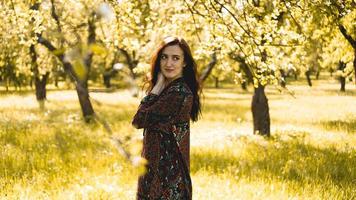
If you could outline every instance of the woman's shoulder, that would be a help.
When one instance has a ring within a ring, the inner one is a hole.
[[[181,93],[187,95],[192,95],[192,93],[189,87],[186,82],[185,82],[183,78],[180,78],[180,79],[176,81],[172,84],[171,85],[168,90],[170,91],[168,92],[173,92],[177,93],[175,92]]]

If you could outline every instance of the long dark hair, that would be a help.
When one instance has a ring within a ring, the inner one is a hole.
[[[147,91],[148,92],[152,90],[157,81],[158,75],[160,71],[160,60],[163,49],[168,46],[178,45],[182,49],[184,53],[184,61],[186,65],[183,69],[183,76],[184,80],[190,89],[193,94],[193,103],[190,115],[191,121],[197,121],[201,112],[200,94],[201,90],[200,83],[198,78],[197,69],[197,65],[193,57],[189,46],[186,41],[182,38],[174,37],[166,37],[161,43],[152,57],[151,62],[151,77],[149,81],[148,80],[149,85]]]

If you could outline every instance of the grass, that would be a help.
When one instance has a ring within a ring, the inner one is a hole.
[[[244,92],[237,88],[214,89],[205,89],[203,101],[203,118],[191,126],[191,172],[193,183],[193,199],[200,199],[335,199],[355,199],[356,181],[356,117],[355,96],[353,90],[346,94],[339,93],[333,88],[339,88],[337,84],[319,81],[315,83],[315,87],[309,88],[299,83],[289,88],[295,92],[296,98],[280,93],[272,87],[268,87],[266,92],[269,99],[272,126],[272,137],[268,139],[252,134],[252,119],[250,111],[251,92]],[[49,91],[45,110],[40,111],[32,93],[2,93],[0,97],[0,180],[0,199],[135,199],[137,177],[142,171],[142,166],[130,164],[116,149],[115,145],[99,123],[88,125],[82,122],[76,95],[73,91]],[[112,127],[114,136],[127,141],[126,147],[135,156],[139,156],[142,132],[131,127],[130,122],[140,100],[132,97],[127,90],[108,93],[94,92],[90,95],[94,100],[94,108],[100,116],[105,118]]]

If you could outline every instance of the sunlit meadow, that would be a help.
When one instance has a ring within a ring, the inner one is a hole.
[[[205,89],[203,97],[203,118],[191,126],[191,172],[193,183],[193,199],[229,199],[356,199],[356,87],[350,84],[347,93],[338,92],[338,84],[333,81],[318,81],[312,88],[300,83],[289,87],[295,94],[295,98],[284,91],[280,92],[271,85],[266,90],[269,99],[272,129],[272,137],[268,139],[252,134],[252,119],[250,111],[252,88],[246,93],[236,86],[219,89]],[[114,134],[109,136],[100,123],[88,125],[82,122],[76,92],[68,90],[49,90],[45,110],[39,110],[33,92],[15,92],[11,94],[1,94],[0,100],[0,199],[135,199],[137,176],[143,168],[128,161],[118,152],[112,137],[127,141],[125,147],[133,156],[139,155],[142,132],[131,127],[130,121],[139,103],[139,98],[133,98],[128,90],[121,90],[113,92],[93,91],[91,95],[97,114],[109,123]]]

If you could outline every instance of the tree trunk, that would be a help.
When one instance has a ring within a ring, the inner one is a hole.
[[[241,84],[241,88],[245,91],[247,91],[247,81],[243,81]]]
[[[44,75],[42,75],[42,79],[39,72],[37,60],[37,55],[34,44],[33,43],[30,47],[31,65],[31,71],[32,71],[34,75],[31,79],[31,86],[32,88],[33,80],[35,81],[35,88],[36,98],[40,108],[42,111],[45,107],[46,93],[46,88],[47,80],[49,76],[49,72],[48,72]]]
[[[253,83],[253,75],[251,71],[244,58],[239,56],[238,56],[234,58],[236,59],[234,60],[236,60],[241,64],[239,65],[241,70],[243,71],[247,78],[246,83],[247,85],[251,83]]]
[[[49,74],[49,72],[46,73],[46,74],[42,76],[42,79],[41,79],[38,77],[35,78],[35,83],[36,97],[37,101],[42,101],[46,100],[46,85]]]
[[[209,63],[205,68],[202,73],[199,79],[200,79],[201,82],[204,82],[208,77],[212,71],[217,62],[217,59],[215,51],[212,55],[211,53],[211,59]]]
[[[111,86],[111,77],[109,73],[105,72],[103,74],[103,81],[106,88],[110,88]]]
[[[280,83],[281,87],[285,88],[286,86],[286,72],[285,74],[284,70],[280,69],[281,78]]]
[[[90,71],[91,64],[92,62],[93,52],[89,51],[83,60],[85,64],[86,70],[84,76],[79,77],[75,72],[71,63],[66,61],[64,53],[59,54],[55,54],[62,63],[65,71],[69,76],[71,80],[75,82],[80,105],[82,110],[83,116],[85,121],[88,122],[94,117],[95,113],[89,98],[88,86],[87,84]],[[95,21],[96,17],[95,13],[92,13],[88,20],[88,37],[87,39],[88,45],[94,44],[95,40]],[[50,41],[45,38],[39,33],[37,33],[37,38],[38,43],[43,44],[50,52],[55,52],[57,49]],[[58,16],[55,11],[53,1],[52,2],[52,17],[57,21],[59,27],[59,22]],[[59,28],[59,32],[61,32],[60,27]]]
[[[352,38],[353,37],[349,34],[348,33],[345,27],[341,24],[339,24],[339,26],[338,26],[340,31],[343,35],[345,38],[350,44],[354,50],[354,62],[353,60],[354,71],[355,85],[356,83],[356,39]]]
[[[84,119],[86,122],[90,122],[94,115],[94,110],[90,101],[88,89],[87,84],[83,81],[78,81],[76,85],[76,90],[78,95],[79,101],[82,111]]]
[[[215,81],[215,88],[219,88],[219,78],[218,77],[214,77]]]
[[[344,75],[340,75],[339,79],[340,81],[341,86],[340,89],[341,92],[345,92],[346,78]],[[347,64],[342,61],[339,61],[338,71],[339,70],[343,71],[345,69],[346,65]]]
[[[65,61],[64,62],[64,57],[63,54],[60,58],[64,66],[65,72],[68,74],[72,81],[73,81],[77,84],[75,84],[78,97],[82,112],[85,122],[90,122],[92,118],[93,118],[95,113],[89,97],[88,85],[88,81],[86,78],[82,79],[76,76],[76,75],[71,64]],[[88,77],[87,75],[84,77]]]
[[[131,58],[130,54],[124,49],[120,48],[117,49],[125,56],[126,60],[127,63],[130,71],[130,75],[128,78],[127,76],[128,80],[132,93],[132,96],[137,97],[139,93],[138,84],[137,86],[136,78],[136,74],[134,73],[134,69],[137,65],[138,64],[138,60],[133,59],[135,58],[134,53],[133,54]]]
[[[33,86],[33,78],[31,76],[30,81],[30,87],[32,90]]]
[[[45,109],[46,91],[46,87],[47,81],[49,74],[49,72],[46,73],[46,74],[42,76],[42,79],[41,79],[38,77],[35,78],[35,83],[36,97],[37,101],[39,104],[40,109],[43,110]]]
[[[10,91],[9,90],[9,78],[7,76],[6,80],[5,89],[6,87],[6,92]]]
[[[345,92],[345,89],[346,81],[345,77],[341,76],[340,75],[340,80],[341,86],[340,90],[341,92]]]
[[[55,74],[54,80],[54,84],[57,89],[59,87],[58,82],[59,84],[59,76],[57,71]]]
[[[259,84],[258,88],[255,88],[253,97],[252,102],[252,107],[251,105],[253,118],[254,134],[257,134],[265,136],[270,136],[270,119],[268,101],[264,91],[264,86],[263,86]]]
[[[354,60],[353,63],[354,71],[355,85],[356,83],[356,47],[354,50]]]
[[[320,70],[318,69],[316,73],[316,80],[319,80]]]
[[[118,72],[114,69],[108,69],[110,70],[106,70],[103,74],[103,81],[106,88],[110,88],[111,86],[111,80],[117,73]]]
[[[234,60],[238,62],[239,62],[240,71],[241,69],[245,75],[244,77],[248,80],[243,81],[241,85],[241,86],[243,90],[247,91],[247,85],[253,83],[253,75],[251,70],[247,64],[245,60],[242,56],[233,54],[230,54],[230,57]]]
[[[333,72],[334,72],[332,68],[329,69],[330,77],[333,77]]]
[[[309,86],[312,87],[312,84],[310,76],[311,72],[310,70],[307,70],[305,73],[307,80]]]

